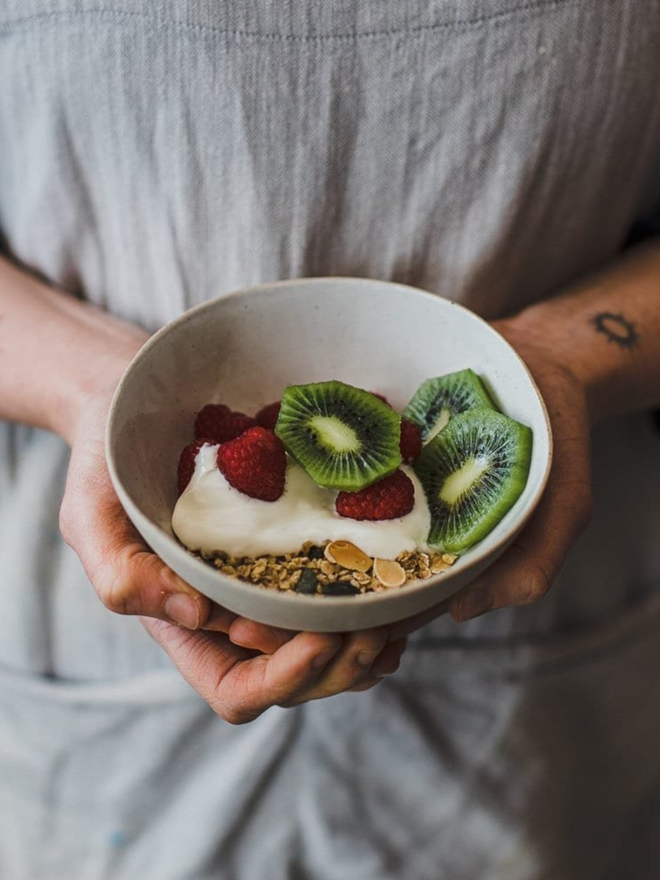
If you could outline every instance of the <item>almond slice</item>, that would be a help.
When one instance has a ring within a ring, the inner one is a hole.
[[[372,567],[372,559],[358,547],[350,542],[345,540],[337,540],[331,542],[325,547],[324,554],[327,560],[353,571],[366,572]]]
[[[434,554],[431,558],[430,563],[430,569],[433,574],[439,573],[449,568],[449,563],[443,559],[442,555],[438,554]]]
[[[406,580],[406,573],[403,567],[395,560],[376,558],[373,564],[373,574],[383,586],[391,588],[402,586]]]
[[[442,556],[442,560],[450,566],[454,564],[459,557],[455,554],[443,553]]]

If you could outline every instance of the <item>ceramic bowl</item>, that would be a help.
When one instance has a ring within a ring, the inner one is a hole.
[[[545,406],[524,363],[507,342],[484,321],[465,308],[442,297],[398,284],[351,278],[316,278],[266,284],[215,298],[184,313],[154,335],[131,362],[117,388],[107,427],[107,458],[113,483],[125,510],[147,543],[172,569],[207,596],[236,613],[263,623],[296,630],[347,631],[385,624],[426,610],[468,584],[500,555],[530,517],[543,492],[551,464],[551,436]],[[220,574],[214,567],[190,554],[174,537],[170,523],[177,496],[176,469],[180,450],[191,441],[195,413],[207,402],[222,402],[247,414],[280,397],[285,385],[337,379],[384,394],[396,409],[402,409],[423,380],[469,367],[482,376],[503,413],[532,427],[533,450],[528,483],[520,498],[494,530],[445,572],[397,589],[349,597],[308,596],[250,585]]]

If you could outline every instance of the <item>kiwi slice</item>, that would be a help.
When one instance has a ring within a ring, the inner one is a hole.
[[[401,465],[400,442],[400,415],[369,392],[343,383],[337,380],[325,382],[290,386],[285,389],[275,430],[289,453],[318,485],[338,490],[357,491],[393,473]]]
[[[477,407],[485,407],[497,409],[492,399],[478,375],[470,369],[465,370],[426,380],[418,389],[403,412],[404,418],[415,423],[420,429],[423,443],[427,443],[441,431],[453,416]]]
[[[530,428],[491,409],[477,408],[453,417],[446,427],[425,447],[413,467],[424,488],[431,513],[431,527],[428,540],[429,546],[448,552],[461,553],[485,537],[505,515],[523,491],[528,477],[532,446],[532,432]]]

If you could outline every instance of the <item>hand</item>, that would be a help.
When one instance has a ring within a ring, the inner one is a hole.
[[[514,346],[529,368],[546,403],[553,433],[554,453],[552,469],[544,495],[531,520],[504,554],[473,583],[448,600],[446,608],[456,621],[462,622],[489,611],[508,606],[526,605],[542,598],[550,588],[567,554],[589,521],[592,506],[590,476],[590,426],[586,388],[565,364],[559,362],[551,344],[540,334],[530,333],[530,327],[521,328],[515,319],[494,323],[495,328]]]
[[[295,634],[253,624],[216,605],[177,576],[145,544],[126,515],[112,487],[105,461],[104,431],[114,383],[97,391],[83,406],[71,436],[72,452],[61,516],[61,532],[79,556],[102,603],[112,612],[142,615],[145,629],[161,644],[185,678],[222,718],[236,724],[251,720],[273,705],[290,706],[352,689],[358,690],[373,686],[380,676],[397,667],[405,642],[388,643],[386,630],[368,630],[347,636],[306,633]],[[240,646],[241,638],[257,626],[261,639],[247,650]]]
[[[373,687],[381,677],[396,670],[405,646],[405,638],[390,642],[385,627],[348,634],[294,633],[265,626],[224,612],[223,633],[203,631],[193,632],[153,619],[143,619],[144,626],[169,655],[183,676],[221,718],[235,724],[251,721],[272,706],[290,707],[350,690],[357,691]],[[250,643],[250,649],[239,646],[242,641]]]

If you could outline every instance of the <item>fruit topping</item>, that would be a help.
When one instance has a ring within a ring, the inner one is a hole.
[[[418,389],[403,412],[403,417],[415,423],[420,429],[423,443],[427,443],[440,432],[453,416],[477,407],[497,409],[479,376],[470,369],[465,370],[426,380]]]
[[[214,441],[207,438],[201,438],[186,446],[182,451],[179,459],[177,471],[177,477],[179,496],[183,492],[188,485],[193,475],[195,468],[195,460],[200,450],[205,444],[209,443],[213,445]]]
[[[369,392],[335,380],[328,382],[289,386],[284,393],[275,431],[282,440],[288,452],[320,487],[356,492],[393,473],[401,465],[400,440],[400,415]]]
[[[271,430],[274,430],[279,414],[281,403],[279,400],[265,406],[257,412],[255,419],[256,423]]]
[[[254,419],[241,412],[235,412],[223,404],[206,404],[197,414],[195,421],[195,438],[209,437],[216,443],[224,443],[239,436],[245,431],[256,424]]]
[[[422,442],[420,428],[415,424],[406,419],[402,419],[401,424],[401,429],[400,450],[403,461],[407,463],[413,463],[419,456],[422,449]]]
[[[453,553],[460,553],[485,537],[513,505],[525,487],[531,457],[532,433],[529,428],[491,409],[479,408],[457,415],[423,450],[414,468],[424,488],[431,513],[431,527],[428,540],[429,546]]]
[[[337,513],[341,516],[357,520],[379,521],[400,518],[411,512],[414,506],[414,485],[408,476],[400,469],[391,475],[368,487],[357,492],[340,492],[337,497],[335,505]]]
[[[283,444],[274,433],[260,426],[255,426],[248,429],[238,437],[219,446],[217,456],[218,467],[230,485],[248,496],[265,501],[275,501],[283,495],[285,484],[286,456]]]

